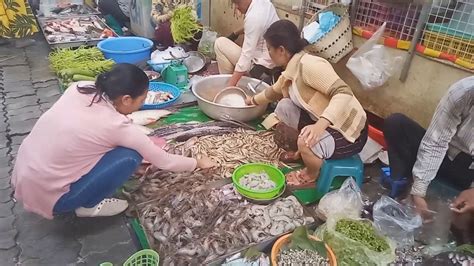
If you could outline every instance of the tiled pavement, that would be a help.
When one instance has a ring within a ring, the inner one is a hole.
[[[0,265],[97,265],[102,262],[109,261],[120,265],[132,254],[136,251],[135,245],[131,237],[126,218],[121,216],[107,218],[81,219],[70,216],[47,220],[36,215],[25,211],[20,203],[15,203],[12,197],[12,189],[10,185],[10,175],[15,158],[22,140],[26,137],[40,116],[51,107],[60,96],[58,83],[54,75],[49,70],[47,58],[49,51],[47,43],[39,36],[35,45],[24,49],[17,49],[9,47],[0,47],[0,227]],[[8,60],[2,60],[12,56],[15,57]]]

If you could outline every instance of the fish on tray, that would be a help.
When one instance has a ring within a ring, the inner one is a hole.
[[[104,23],[96,16],[92,16],[90,17],[57,18],[43,21],[42,24],[46,39],[51,43],[59,42],[78,41],[94,39],[101,39],[115,35],[111,30],[106,27]]]

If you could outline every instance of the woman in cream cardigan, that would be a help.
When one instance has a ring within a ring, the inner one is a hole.
[[[275,84],[259,94],[247,99],[247,104],[255,105],[278,101],[275,114],[279,121],[276,127],[276,142],[287,151],[282,156],[281,160],[287,162],[302,160],[307,168],[288,174],[287,179],[289,185],[298,186],[304,186],[310,184],[316,180],[324,160],[345,158],[360,152],[367,141],[367,128],[366,113],[346,83],[341,80],[329,62],[322,58],[305,53],[303,49],[308,43],[301,38],[297,27],[291,22],[287,20],[280,20],[271,25],[264,35],[268,48],[270,56],[275,64],[282,66],[285,70]]]

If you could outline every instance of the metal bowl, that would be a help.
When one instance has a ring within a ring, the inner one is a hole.
[[[213,103],[213,100],[216,94],[227,87],[227,81],[230,79],[231,75],[212,75],[204,78],[193,84],[192,91],[196,97],[200,108],[205,114],[214,119],[219,120],[226,116],[236,120],[244,122],[253,120],[262,116],[265,112],[268,104],[265,104],[256,106],[234,107]],[[253,94],[247,88],[247,83],[255,84],[259,82],[259,80],[248,77],[244,77],[238,82],[237,86],[243,89],[249,96]],[[262,83],[262,85],[258,87],[257,92],[259,92],[269,87],[267,83]]]

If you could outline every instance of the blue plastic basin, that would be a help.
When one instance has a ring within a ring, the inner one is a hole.
[[[117,63],[131,63],[133,64],[142,61],[150,59],[151,51],[154,43],[150,40],[145,38],[139,37],[119,37],[115,38],[110,38],[99,42],[97,46],[99,50],[101,50],[105,58],[114,60]]]
[[[156,104],[144,104],[140,110],[160,109],[167,107],[171,105],[178,100],[178,99],[181,95],[181,91],[177,87],[170,84],[165,83],[161,82],[150,82],[149,85],[149,91],[162,91],[167,92],[172,94],[174,98],[168,101],[162,103]]]

